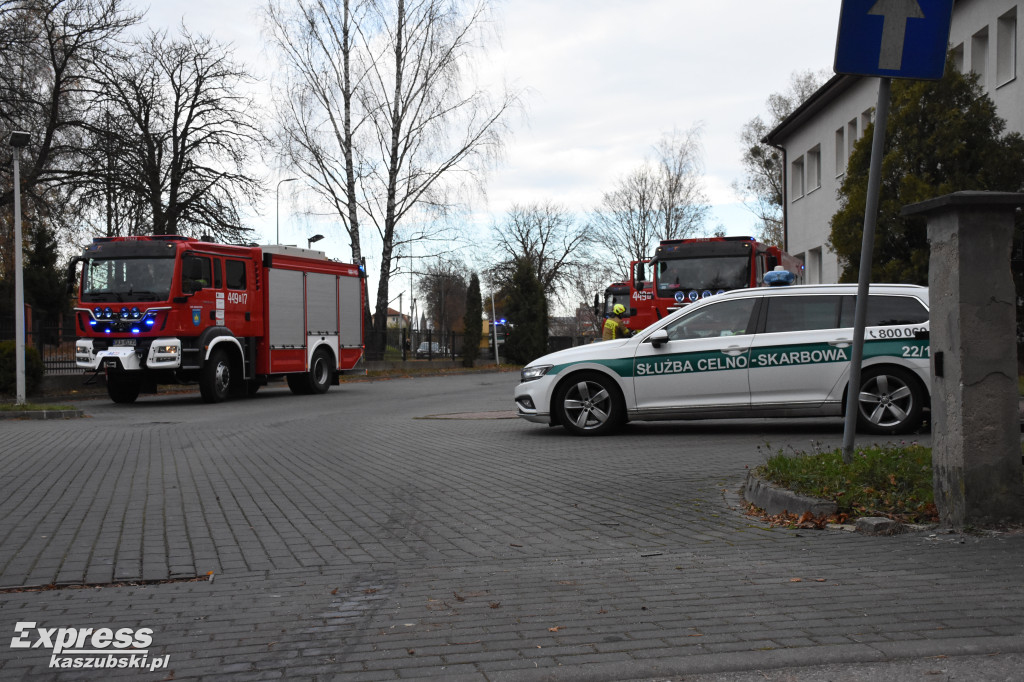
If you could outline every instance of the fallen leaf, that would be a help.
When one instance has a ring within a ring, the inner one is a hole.
[[[548,629],[549,632],[557,632],[560,630],[560,626],[556,626]]]
[[[492,609],[497,609],[501,606],[500,602],[493,602],[488,605]]]
[[[339,588],[335,588],[329,593],[332,595],[337,595]]]
[[[804,580],[801,578],[791,578],[790,581],[794,583],[801,582]]]
[[[453,591],[453,595],[457,601],[461,602],[465,602],[465,598],[454,592]]]

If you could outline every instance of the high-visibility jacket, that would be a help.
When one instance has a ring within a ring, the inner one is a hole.
[[[602,335],[602,340],[613,340],[619,338],[624,338],[630,336],[630,331],[618,317],[612,316],[607,318],[604,324]]]

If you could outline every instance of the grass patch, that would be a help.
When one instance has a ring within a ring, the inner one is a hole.
[[[77,409],[72,406],[66,405],[57,405],[45,404],[27,403],[19,405],[12,403],[4,403],[0,405],[0,411],[35,411],[58,410],[70,410]]]
[[[934,506],[931,449],[913,443],[857,448],[851,464],[844,464],[841,449],[810,454],[798,452],[788,454],[781,452],[771,456],[756,471],[762,478],[799,493],[836,502],[841,513],[850,517],[871,516],[884,516],[912,523],[925,523],[937,520],[937,510]]]

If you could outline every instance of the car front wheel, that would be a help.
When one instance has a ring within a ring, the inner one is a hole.
[[[896,367],[866,369],[861,378],[861,388],[858,395],[858,420],[859,430],[868,433],[882,435],[906,434],[917,430],[922,423],[925,398],[923,390],[910,372]]]
[[[609,434],[618,429],[625,420],[625,410],[623,402],[613,380],[597,372],[589,372],[572,376],[557,391],[555,397],[555,407],[559,421],[567,430],[576,435],[594,436]]]

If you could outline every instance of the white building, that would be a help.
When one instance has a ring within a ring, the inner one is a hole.
[[[827,246],[831,217],[839,208],[838,193],[853,146],[872,121],[878,94],[879,79],[853,76],[835,76],[770,133],[765,140],[784,151],[784,213],[786,228],[786,251],[804,260],[806,283],[833,283],[838,281],[840,269],[837,257]],[[996,104],[999,114],[1007,123],[1007,131],[1024,132],[1024,85],[1018,77],[1024,70],[1017,27],[1018,15],[1024,12],[1024,0],[957,0],[954,5],[950,37],[950,49],[957,69],[979,73],[981,85]]]

